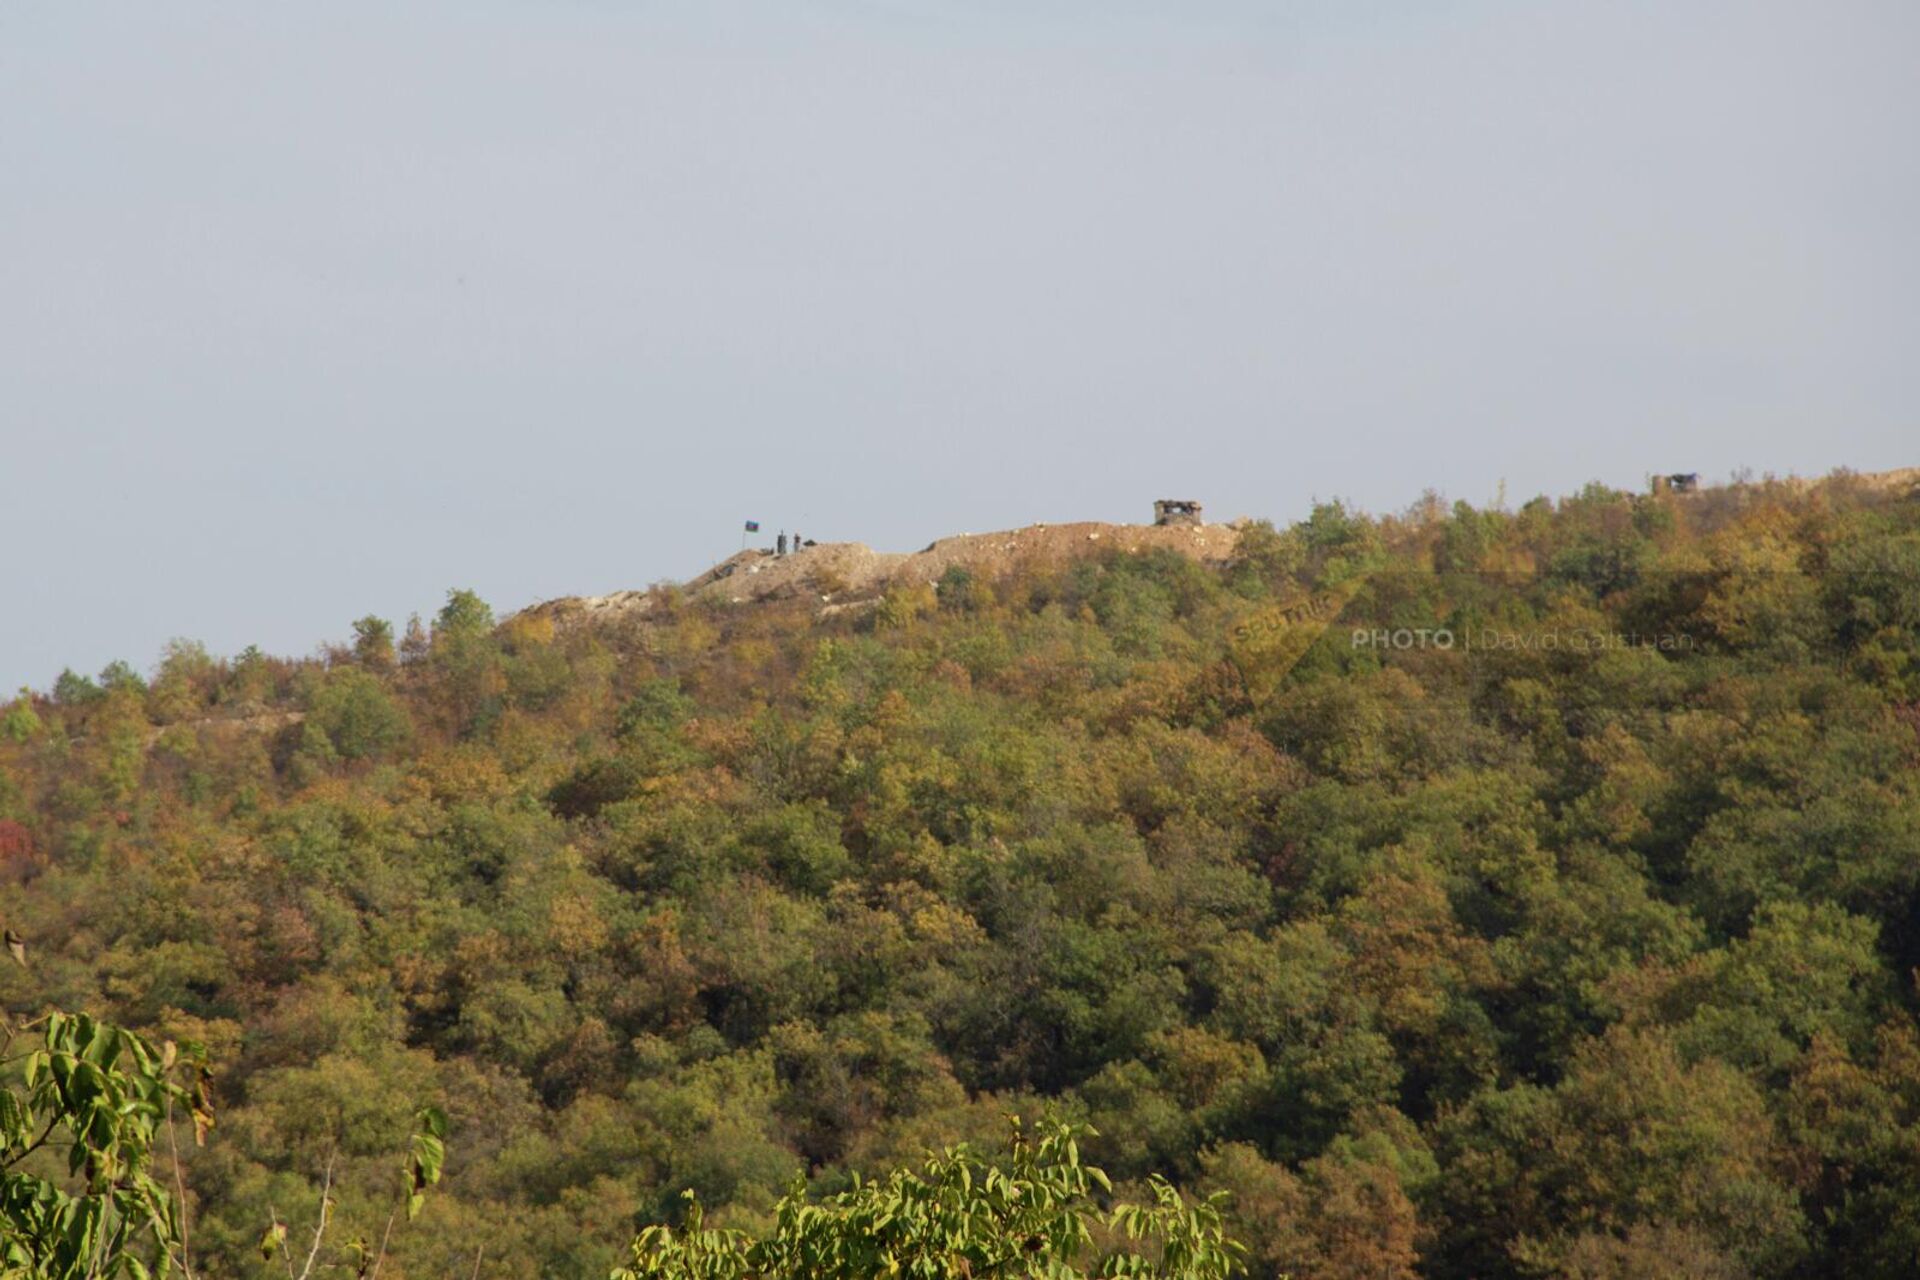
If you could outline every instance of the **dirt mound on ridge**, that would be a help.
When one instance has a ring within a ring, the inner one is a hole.
[[[781,556],[760,549],[739,552],[678,587],[684,597],[733,603],[809,597],[826,612],[877,596],[896,584],[932,583],[956,566],[988,579],[1023,570],[1059,565],[1108,550],[1135,552],[1161,547],[1209,563],[1227,560],[1239,540],[1238,525],[1130,525],[1082,522],[1056,525],[1038,524],[1015,530],[945,537],[916,553],[883,553],[857,542],[818,543]],[[647,613],[655,604],[654,592],[622,591],[603,596],[561,598],[533,606],[526,612],[563,624],[614,619]]]

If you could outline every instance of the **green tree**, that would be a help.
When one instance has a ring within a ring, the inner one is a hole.
[[[1717,1060],[1688,1066],[1667,1035],[1616,1026],[1576,1048],[1563,1079],[1551,1091],[1527,1084],[1481,1094],[1442,1126],[1445,1174],[1438,1194],[1451,1219],[1465,1228],[1449,1239],[1447,1275],[1504,1274],[1515,1266],[1560,1275],[1586,1233],[1675,1226],[1698,1232],[1715,1248],[1758,1272],[1779,1273],[1799,1259],[1807,1226],[1787,1179],[1788,1158],[1763,1094],[1745,1075]]]
[[[82,707],[98,701],[104,693],[93,679],[77,674],[71,668],[63,669],[55,683],[53,691],[55,701],[63,708]]]
[[[99,675],[99,685],[107,691],[130,690],[143,693],[146,688],[146,682],[131,665],[123,660],[115,660],[102,669]]]
[[[964,1144],[928,1158],[919,1170],[898,1169],[885,1178],[815,1201],[798,1186],[775,1207],[776,1229],[762,1236],[705,1228],[700,1204],[690,1193],[684,1227],[648,1226],[632,1243],[630,1264],[614,1271],[610,1280],[824,1280],[949,1280],[953,1277],[1156,1277],[1165,1280],[1222,1280],[1243,1272],[1240,1246],[1226,1236],[1217,1200],[1189,1204],[1166,1182],[1154,1177],[1145,1203],[1122,1202],[1102,1212],[1093,1193],[1111,1189],[1104,1173],[1081,1162],[1077,1141],[1086,1129],[1049,1122],[1030,1137],[1016,1125],[1006,1161],[990,1163]]]
[[[437,614],[434,625],[435,639],[464,639],[484,634],[492,628],[494,621],[492,609],[478,594],[468,589],[451,589],[445,604]]]
[[[22,688],[17,698],[0,715],[0,735],[16,743],[25,742],[43,731],[44,725],[34,709],[34,700],[30,689]]]
[[[309,723],[325,735],[333,750],[346,760],[379,757],[404,741],[411,730],[410,720],[405,708],[390,695],[379,677],[357,669],[340,669],[333,672],[312,699]]]
[[[386,620],[373,615],[368,615],[352,623],[354,635],[353,650],[355,660],[361,665],[375,671],[383,671],[392,667],[395,660],[395,645],[392,624]]]

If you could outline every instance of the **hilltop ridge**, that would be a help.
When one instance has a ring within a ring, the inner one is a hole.
[[[982,533],[963,533],[939,539],[917,552],[880,552],[861,542],[820,542],[782,556],[764,549],[747,549],[722,561],[677,587],[685,597],[729,603],[785,599],[812,599],[824,613],[833,613],[869,600],[893,586],[932,583],[954,567],[990,578],[1043,565],[1056,565],[1102,550],[1139,551],[1164,548],[1208,564],[1227,560],[1237,545],[1242,524],[1140,525],[1085,521],[1061,524],[1034,524],[1019,529]],[[536,604],[524,612],[563,624],[641,615],[653,608],[658,594],[649,590],[627,590],[599,596],[564,597]]]
[[[734,604],[779,600],[811,600],[824,617],[869,605],[893,585],[932,584],[953,567],[991,578],[1117,549],[1125,553],[1164,548],[1206,564],[1229,560],[1248,521],[1242,517],[1229,523],[1133,524],[1092,521],[1037,523],[1016,529],[945,536],[914,552],[884,552],[858,541],[814,543],[782,556],[767,548],[748,548],[724,559],[685,582],[597,595],[559,597],[531,605],[521,613],[566,625],[644,616],[661,602],[661,587],[687,598]],[[1691,490],[1642,495],[1648,499],[1696,505],[1723,503],[1728,492],[1804,494],[1835,484],[1886,496],[1920,494],[1920,466],[1870,473],[1839,470],[1818,478],[1766,476],[1757,481],[1736,480]]]

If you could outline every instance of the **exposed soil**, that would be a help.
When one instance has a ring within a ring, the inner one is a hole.
[[[763,600],[809,598],[825,613],[835,613],[898,584],[933,583],[954,566],[991,579],[1020,570],[1057,565],[1110,550],[1132,552],[1162,547],[1204,562],[1225,561],[1240,537],[1237,525],[1129,525],[1083,522],[1058,525],[1038,524],[1019,529],[985,534],[963,534],[938,540],[917,553],[881,553],[861,543],[818,543],[780,557],[764,550],[742,551],[678,587],[684,597],[738,603]],[[656,601],[652,591],[624,591],[603,596],[562,598],[533,606],[528,611],[566,625],[644,615]]]

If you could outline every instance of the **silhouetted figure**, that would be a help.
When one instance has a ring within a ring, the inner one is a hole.
[[[804,545],[801,536],[797,532],[793,535],[792,542],[792,549],[796,552]]]
[[[776,546],[776,554],[779,556],[786,556],[788,549],[788,539],[786,534],[783,530],[778,536]]]

